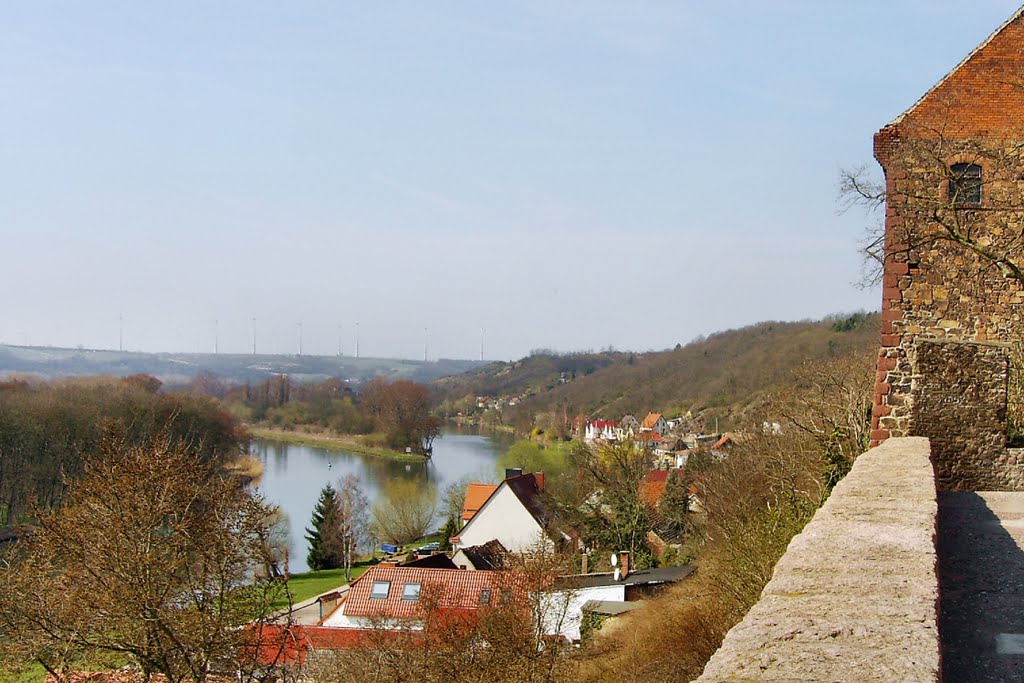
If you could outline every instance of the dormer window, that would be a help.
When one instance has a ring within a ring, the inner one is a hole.
[[[980,165],[967,163],[958,163],[950,166],[949,197],[953,204],[958,206],[969,205],[977,205],[981,203],[982,195],[982,169]]]

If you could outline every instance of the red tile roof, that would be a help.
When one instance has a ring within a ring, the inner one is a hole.
[[[344,607],[345,616],[409,619],[422,618],[423,612],[421,600],[403,600],[403,592],[406,584],[420,584],[420,594],[423,599],[429,595],[439,610],[475,610],[481,607],[481,595],[485,588],[492,591],[491,602],[496,605],[501,590],[515,590],[517,581],[516,575],[511,572],[483,571],[405,567],[385,567],[379,565],[370,569],[351,586]],[[374,582],[385,581],[391,583],[387,598],[370,598]]]
[[[494,492],[498,488],[498,484],[490,484],[472,483],[467,486],[466,495],[461,517],[464,522],[469,521],[479,510],[487,500]]]
[[[378,647],[383,639],[393,641],[401,638],[412,639],[419,635],[414,631],[389,631],[381,629],[337,628],[320,626],[294,625],[290,627],[264,626],[261,631],[258,661],[265,666],[280,665],[303,664],[310,650],[349,650]]]

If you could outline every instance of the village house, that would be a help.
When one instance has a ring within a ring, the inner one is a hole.
[[[642,431],[634,437],[634,443],[641,447],[648,449],[655,452],[660,446],[663,440],[657,431],[648,430],[646,431]]]
[[[617,430],[619,427],[618,423],[611,421],[587,421],[585,426],[584,441],[588,443],[593,443],[599,441],[605,441],[609,442],[617,440]]]
[[[571,545],[573,541],[572,536],[560,528],[556,519],[543,500],[544,472],[524,474],[518,469],[506,470],[506,478],[484,502],[451,540],[454,551],[473,546],[481,546],[495,539],[511,553],[526,553],[541,549],[551,551]]]
[[[669,429],[668,425],[663,415],[659,413],[648,413],[641,424],[641,431],[655,431],[659,436],[663,436],[668,433]]]
[[[509,602],[516,587],[516,574],[508,572],[412,567],[402,567],[383,563],[370,569],[352,585],[337,605],[318,625],[325,627],[343,629],[414,630],[420,628],[425,617],[425,607],[471,617],[478,609]]]
[[[541,594],[542,627],[545,633],[561,636],[572,642],[580,641],[586,606],[591,611],[606,614],[621,614],[636,606],[638,601],[655,595],[668,586],[684,579],[695,571],[694,565],[689,565],[632,571],[629,565],[629,552],[617,553],[617,566],[614,572],[585,574],[558,577],[550,589]]]

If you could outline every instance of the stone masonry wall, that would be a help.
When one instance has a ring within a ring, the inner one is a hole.
[[[1008,350],[1006,345],[991,343],[967,343],[919,338],[911,349],[910,360],[914,370],[910,393],[912,406],[909,430],[912,435],[929,437],[939,490],[1018,490],[1024,483],[1024,471],[1005,447],[1005,435],[1008,370]]]
[[[943,229],[933,218],[939,212],[945,220],[991,235],[985,239],[997,251],[1015,251],[1024,229],[1024,211],[1005,208],[1024,206],[1015,187],[1024,165],[998,168],[991,165],[984,168],[983,200],[986,210],[952,210],[947,204],[946,165],[961,157],[954,155],[941,164],[928,158],[937,142],[916,143],[903,141],[897,150],[888,149],[886,173],[889,197],[886,212],[886,251],[882,295],[882,324],[871,437],[876,444],[890,436],[910,435],[910,382],[914,372],[911,355],[917,338],[986,342],[1013,342],[1019,338],[1024,315],[1024,289],[1020,280],[1005,275],[996,264],[961,245],[939,238]],[[1024,262],[1024,242],[1016,259]]]
[[[858,457],[853,467],[803,531],[793,539],[757,603],[740,624],[732,628],[696,683],[727,681],[838,681],[928,683],[939,680],[940,665],[937,614],[938,585],[934,539],[937,514],[936,491],[927,438],[894,438]]]
[[[912,358],[917,338],[927,338],[974,342],[1017,342],[1024,316],[1024,289],[1020,278],[1011,275],[998,257],[1009,253],[1013,261],[1024,263],[1024,136],[1024,26],[1024,10],[1014,16],[911,108],[875,135],[874,152],[886,175],[885,251],[882,297],[882,334],[877,368],[871,438],[873,446],[889,437],[910,435],[915,394],[910,391],[916,373]],[[960,163],[981,166],[981,203],[966,205],[950,198],[954,195],[950,169]],[[975,250],[951,240],[950,227],[974,240]],[[959,443],[970,452],[975,440],[966,436]],[[971,375],[985,386],[998,379],[982,378],[976,371]],[[981,459],[985,454],[968,452],[968,459]],[[984,438],[983,451],[991,439]]]

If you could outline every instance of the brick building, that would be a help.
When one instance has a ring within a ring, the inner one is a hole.
[[[1024,11],[1023,7],[911,107],[874,136],[874,155],[884,169],[886,186],[885,249],[882,301],[882,331],[872,418],[872,446],[891,436],[930,436],[940,487],[961,489],[1020,488],[1024,485],[1024,458],[1019,451],[1006,449],[1006,417],[1009,344],[1024,337],[1024,281],[1020,268],[1024,263]]]

